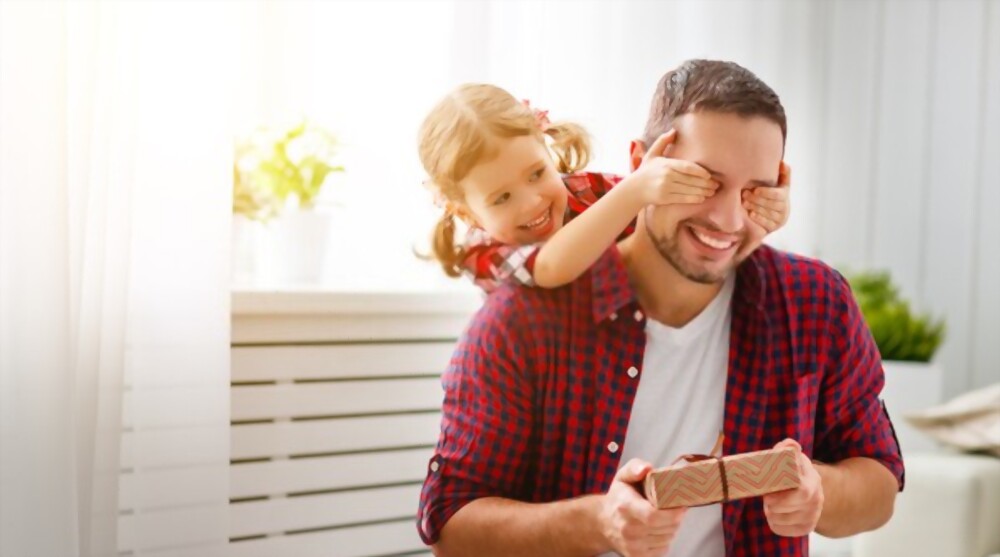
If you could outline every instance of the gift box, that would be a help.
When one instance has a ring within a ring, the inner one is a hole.
[[[794,447],[779,448],[721,457],[701,455],[687,455],[681,458],[684,462],[651,471],[644,480],[644,492],[647,499],[658,508],[691,507],[746,498],[794,488],[800,485],[799,471]]]

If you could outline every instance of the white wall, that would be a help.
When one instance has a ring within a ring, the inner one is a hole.
[[[323,2],[293,5],[264,3],[256,16],[275,44],[248,58],[247,73],[277,66],[241,100],[248,115],[310,114],[333,126],[347,142],[348,172],[330,195],[342,204],[328,269],[331,283],[366,288],[443,287],[438,271],[411,258],[411,247],[424,238],[436,214],[420,184],[423,177],[415,153],[416,129],[429,106],[454,84],[490,80],[550,111],[550,118],[577,120],[597,138],[593,169],[624,172],[629,139],[641,134],[655,84],[663,73],[689,57],[729,58],[753,70],[782,96],[790,123],[786,157],[794,169],[791,221],[770,239],[776,246],[819,257],[840,268],[888,268],[917,307],[946,316],[950,333],[938,359],[945,368],[947,394],[1000,380],[1000,226],[994,217],[1000,205],[1000,0],[764,0],[480,1],[443,0],[431,2]]]
[[[947,395],[1000,380],[1000,227],[997,220],[1000,198],[1000,4],[994,0],[885,0],[869,2],[836,2],[829,5],[828,49],[825,76],[828,101],[821,129],[825,146],[812,223],[816,241],[805,248],[828,262],[859,268],[888,268],[917,306],[947,318],[948,337],[937,358],[944,368]]]

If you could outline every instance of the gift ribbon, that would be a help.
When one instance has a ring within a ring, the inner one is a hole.
[[[682,460],[690,463],[694,463],[709,460],[715,460],[719,468],[723,494],[722,502],[729,502],[729,492],[727,474],[724,462],[721,456],[721,452],[724,439],[724,435],[721,431],[715,445],[710,454],[688,454],[680,456],[671,464],[675,464]]]

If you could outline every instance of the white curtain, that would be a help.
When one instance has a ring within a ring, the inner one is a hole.
[[[0,304],[0,555],[23,557],[138,555],[222,556],[228,539],[228,255],[232,144],[229,105],[235,44],[228,27],[236,11],[231,3],[176,4],[167,2],[0,2]]]
[[[467,284],[443,278],[439,270],[412,257],[412,248],[426,239],[437,213],[420,183],[424,177],[416,153],[416,131],[429,108],[452,87],[467,81],[494,82],[548,110],[554,119],[572,119],[586,126],[596,141],[592,169],[625,173],[629,141],[641,134],[657,78],[688,57],[712,57],[736,60],[753,70],[783,95],[792,127],[788,148],[798,184],[815,183],[821,144],[811,130],[820,129],[822,92],[823,5],[792,0],[733,1],[565,0],[428,0],[419,3],[407,0],[286,2],[250,2],[245,32],[260,37],[242,59],[240,81],[252,85],[234,101],[242,126],[287,122],[304,115],[332,130],[340,138],[346,173],[335,176],[324,193],[321,209],[335,213],[324,281],[332,288],[408,290],[454,288]],[[771,240],[782,246],[803,251],[812,246],[813,188],[803,187],[795,190],[791,222]]]

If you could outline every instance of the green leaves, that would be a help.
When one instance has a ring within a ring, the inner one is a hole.
[[[883,360],[893,360],[929,362],[944,338],[945,324],[941,318],[936,320],[925,314],[918,315],[914,313],[906,300],[901,299],[898,289],[891,281],[889,272],[868,272],[848,274],[848,280],[865,319],[871,330]]]
[[[252,219],[265,221],[278,215],[290,199],[294,199],[300,207],[307,208],[313,205],[325,182],[331,173],[344,171],[344,167],[335,164],[337,141],[333,134],[304,120],[289,129],[278,133],[263,129],[258,130],[248,137],[237,142],[234,170],[233,212]]]

